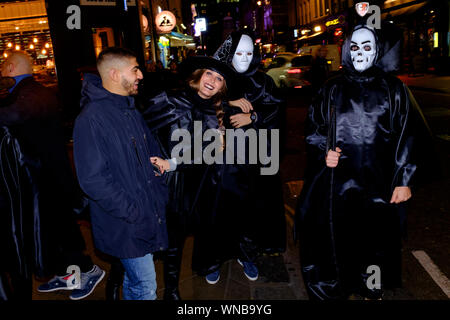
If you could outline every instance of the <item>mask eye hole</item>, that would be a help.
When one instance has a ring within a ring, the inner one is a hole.
[[[248,56],[252,56],[253,53],[249,52],[247,54]]]
[[[371,46],[369,45],[365,45],[364,48],[365,51],[371,51]]]
[[[242,56],[242,52],[236,52],[237,57],[238,56]]]
[[[355,51],[359,50],[359,47],[356,45],[351,45],[350,49],[352,50],[350,51]]]

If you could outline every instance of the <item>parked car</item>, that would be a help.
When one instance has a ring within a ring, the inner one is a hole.
[[[341,58],[339,46],[336,44],[329,44],[325,46],[327,51],[326,58],[330,67],[329,71],[333,73],[339,71],[341,68]],[[310,55],[314,57],[318,56],[317,55],[317,51],[323,46],[319,45],[314,45],[310,46],[305,46],[300,48],[297,53],[301,55]]]
[[[277,87],[284,88],[303,88],[311,86],[311,82],[309,80],[309,74],[312,64],[312,55],[286,54],[280,54],[273,59],[272,64],[268,68],[267,74],[273,79]]]

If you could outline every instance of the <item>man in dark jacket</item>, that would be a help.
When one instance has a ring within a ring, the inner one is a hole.
[[[101,79],[94,75],[86,74],[83,81],[81,105],[83,109],[76,121],[74,131],[74,155],[75,165],[81,188],[88,195],[91,212],[91,220],[95,245],[100,251],[120,259],[124,267],[123,298],[127,300],[156,300],[156,278],[152,253],[167,249],[168,244],[165,213],[168,196],[167,188],[161,176],[170,166],[168,161],[155,157],[160,165],[161,172],[155,172],[150,158],[161,154],[159,147],[140,114],[135,107],[133,96],[137,94],[139,81],[143,78],[135,57],[130,51],[120,48],[106,48],[98,57],[97,66]]]
[[[29,236],[28,240],[21,244],[19,260],[34,261],[34,265],[27,268],[34,271],[37,276],[46,277],[55,274],[65,275],[68,265],[77,265],[81,272],[81,286],[72,292],[70,299],[81,299],[89,295],[104,276],[105,272],[93,264],[90,258],[83,254],[84,242],[72,210],[79,206],[81,196],[72,172],[63,136],[56,96],[51,90],[36,82],[32,76],[32,66],[28,55],[22,52],[13,52],[2,65],[1,76],[15,79],[14,85],[8,89],[9,95],[1,101],[0,116],[0,125],[8,128],[8,134],[17,139],[20,149],[21,167],[28,167],[26,172],[33,180],[35,199],[25,198],[24,181],[20,180],[20,210],[10,209],[14,221],[21,221],[24,225],[21,232],[13,231],[18,226],[13,223],[7,227],[12,228],[13,243],[17,243],[16,239],[23,237],[25,233],[30,232],[34,235]],[[58,290],[69,290],[70,277],[56,276],[49,282],[38,287],[39,292],[48,292]],[[23,292],[31,298],[31,283],[21,288],[13,288],[13,290]],[[14,260],[7,257],[4,262]],[[33,161],[35,166],[26,165]],[[24,221],[18,217],[23,214]],[[22,274],[23,279],[30,276]],[[8,243],[1,242],[7,248]]]

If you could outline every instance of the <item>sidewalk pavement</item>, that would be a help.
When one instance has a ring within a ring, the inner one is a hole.
[[[286,205],[287,231],[287,249],[285,253],[278,255],[263,255],[258,258],[257,263],[259,270],[259,278],[255,281],[251,281],[246,278],[240,265],[234,259],[227,262],[221,267],[221,277],[218,283],[214,285],[208,284],[205,279],[192,272],[191,267],[191,262],[193,243],[193,238],[189,237],[186,241],[183,254],[179,288],[182,300],[308,300],[300,270],[299,251],[298,242],[294,243],[292,234],[293,226],[293,211],[296,196],[291,196],[291,192],[299,193],[299,187],[285,184]],[[106,280],[109,274],[110,266],[94,248],[89,223],[83,222],[80,226],[87,248],[86,253],[92,257],[94,263],[107,272],[104,278],[91,295],[83,300],[105,300],[105,294]],[[33,284],[33,300],[69,300],[70,291],[57,291],[49,293],[39,293],[36,288],[43,283],[35,280]],[[163,298],[164,291],[163,264],[161,260],[155,259],[155,264],[158,288],[157,292],[158,300]]]
[[[405,74],[396,76],[399,78],[411,89],[429,91],[446,93],[450,93],[450,76],[438,76],[431,74],[425,74],[412,77]]]

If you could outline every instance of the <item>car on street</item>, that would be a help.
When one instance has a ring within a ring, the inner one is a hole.
[[[312,55],[302,55],[290,53],[280,54],[273,58],[272,62],[268,67],[267,73],[274,81],[277,87],[282,88],[306,88],[311,86],[311,83],[309,79],[313,59]]]

